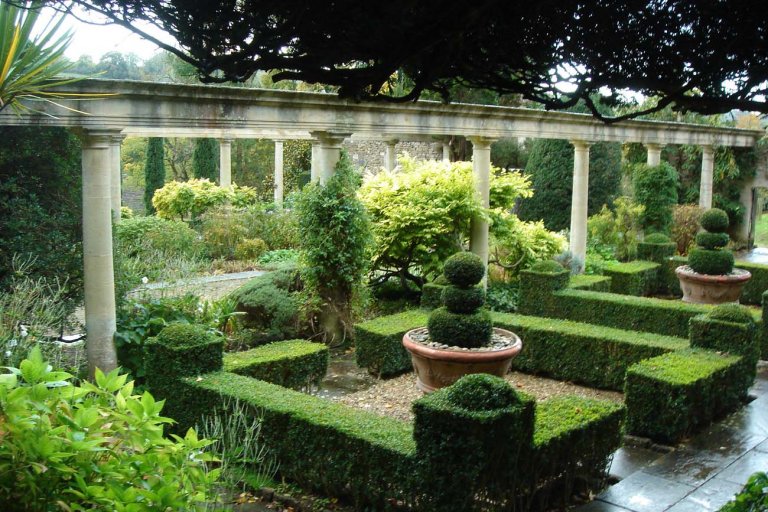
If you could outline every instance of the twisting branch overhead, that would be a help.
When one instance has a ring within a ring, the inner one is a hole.
[[[395,100],[414,100],[425,90],[447,95],[452,84],[488,89],[504,94],[516,94],[552,109],[568,108],[583,99],[596,117],[604,118],[588,98],[599,92],[617,99],[619,91],[630,89],[660,99],[657,110],[669,104],[676,110],[715,114],[737,109],[768,113],[768,17],[764,15],[766,1],[718,0],[538,0],[478,0],[469,4],[432,0],[390,0],[386,2],[281,0],[73,0],[48,2],[63,8],[79,5],[154,40],[135,25],[146,21],[169,33],[178,43],[178,48],[155,42],[197,67],[204,82],[243,81],[259,70],[281,70],[274,79],[292,79],[338,86],[340,96],[357,99],[393,99],[391,81],[399,69],[407,75],[409,86]],[[622,116],[634,117],[648,111]]]

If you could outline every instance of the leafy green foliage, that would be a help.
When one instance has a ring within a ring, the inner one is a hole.
[[[537,262],[529,268],[531,272],[546,273],[560,274],[566,271],[561,264],[555,261],[551,260],[543,260]]]
[[[159,252],[168,258],[176,256],[183,256],[189,258],[196,258],[201,256],[205,249],[196,232],[185,223],[177,220],[169,220],[153,216],[145,216],[123,220],[115,226],[115,239],[124,255],[131,257],[155,256]]]
[[[171,181],[156,191],[152,199],[152,204],[157,211],[157,215],[162,218],[183,220],[188,219],[194,220],[211,208],[224,204],[232,198],[231,190],[219,187],[207,179],[197,179],[186,182]]]
[[[534,193],[532,197],[520,202],[520,219],[533,221],[543,220],[545,227],[550,230],[559,231],[569,227],[571,206],[574,160],[573,162],[574,148],[567,140],[537,139],[531,143],[526,173],[531,176]],[[613,143],[597,143],[590,148],[588,211],[590,215],[597,213],[604,204],[611,204],[619,193],[621,152],[620,145]]]
[[[430,314],[427,324],[431,341],[447,345],[468,348],[474,348],[486,345],[491,338],[493,326],[491,315],[487,310],[481,309],[471,313],[454,313],[443,307],[433,310]]]
[[[694,271],[701,274],[718,275],[724,275],[728,274],[733,270],[734,262],[734,257],[731,252],[723,249],[715,250],[705,249],[698,247],[691,250],[688,257],[688,264]]]
[[[484,305],[486,295],[485,290],[480,286],[475,286],[466,288],[462,288],[455,286],[445,286],[442,291],[442,301],[448,310],[455,313],[471,313]]]
[[[719,509],[719,512],[753,512],[768,509],[768,475],[764,472],[756,472],[750,476],[742,490],[734,498]]]
[[[267,250],[267,245],[264,240],[257,238],[252,239],[248,238],[249,239],[244,239],[237,243],[234,253],[235,260],[258,260]]]
[[[517,393],[504,379],[486,374],[471,374],[463,377],[451,386],[449,386],[445,396],[452,405],[471,411],[491,411],[520,404],[521,400]]]
[[[503,268],[504,280],[511,281],[516,281],[520,270],[528,268],[538,260],[553,258],[564,250],[567,245],[565,237],[560,234],[547,230],[542,221],[533,222],[521,220],[516,216],[505,211],[497,211],[492,214],[493,223],[491,227],[491,252],[489,273],[493,276],[498,268]]]
[[[677,246],[677,253],[681,255],[687,255],[689,250],[692,246],[696,235],[699,229],[699,220],[702,210],[698,205],[690,204],[685,204],[681,205],[677,205],[673,207],[673,221],[671,229],[671,236]]]
[[[495,282],[491,282],[486,293],[486,303],[488,308],[493,311],[502,312],[516,312],[519,299],[519,282],[505,283]]]
[[[156,210],[153,199],[156,191],[164,186],[166,176],[164,162],[164,151],[163,138],[148,138],[144,170],[144,178],[145,186],[144,199],[145,209],[147,214],[154,214]]]
[[[721,233],[705,232],[697,234],[695,239],[698,246],[700,246],[706,249],[719,249],[724,247],[729,243],[730,239],[727,233],[719,232]]]
[[[371,224],[365,208],[356,195],[360,179],[355,173],[347,156],[343,153],[332,176],[325,185],[311,184],[305,187],[297,205],[302,252],[300,260],[302,264],[301,271],[307,293],[312,303],[309,307],[319,311],[323,337],[329,343],[342,343],[352,332],[354,305],[363,292],[363,280],[369,267],[372,242]]]
[[[635,164],[631,170],[635,201],[645,207],[640,218],[641,227],[648,233],[655,232],[669,233],[672,225],[672,209],[678,200],[677,189],[678,177],[674,168],[663,161],[660,165],[652,167],[645,164]]]
[[[274,250],[270,250],[261,255],[258,259],[259,263],[263,265],[270,265],[293,264],[297,263],[299,255],[298,251],[294,249],[278,249]]]
[[[633,259],[637,253],[638,239],[640,231],[640,219],[644,211],[644,207],[633,202],[631,198],[625,197],[619,197],[614,202],[612,210],[604,204],[600,212],[588,218],[588,245],[590,250],[599,252],[621,261],[627,261]]]
[[[83,511],[92,509],[149,511],[160,510],[200,510],[212,495],[209,490],[217,478],[220,470],[210,470],[205,466],[213,458],[204,452],[211,442],[200,438],[190,429],[183,438],[174,435],[169,439],[163,436],[163,427],[173,421],[160,415],[163,405],[146,392],[141,396],[133,394],[133,384],[115,370],[106,375],[96,369],[95,383],[85,382],[78,386],[71,384],[69,374],[52,370],[36,348],[28,358],[8,373],[0,375],[0,410],[4,412],[0,430],[0,500],[9,512],[28,510],[58,510],[62,503],[68,503],[72,510]]]
[[[27,273],[33,278],[44,278],[50,281],[67,276],[65,295],[76,302],[82,295],[83,266],[82,261],[82,205],[81,148],[78,139],[68,130],[61,128],[9,127],[0,127],[0,289],[8,289],[13,283],[13,260],[16,255],[29,262]]]
[[[670,237],[662,233],[656,232],[657,233],[652,233],[645,237],[643,241],[647,243],[654,244],[665,244],[671,241]]]
[[[193,155],[193,177],[197,179],[206,179],[215,184],[219,177],[219,145],[216,139],[208,138],[199,138],[195,140],[195,147]]]

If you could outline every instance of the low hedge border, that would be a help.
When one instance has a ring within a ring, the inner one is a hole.
[[[568,287],[572,289],[588,290],[592,291],[609,292],[611,285],[611,278],[603,275],[596,275],[578,274],[570,276],[570,281]]]
[[[659,270],[662,266],[657,263],[649,261],[634,261],[625,263],[612,263],[606,264],[602,274],[611,278],[610,293],[638,296],[645,296],[650,295],[655,291]]]
[[[523,349],[513,361],[513,368],[526,373],[541,374],[560,380],[570,381],[594,387],[623,391],[626,370],[629,366],[642,360],[676,350],[687,348],[689,344],[687,339],[656,334],[622,330],[596,325],[560,320],[511,314],[496,313],[493,320],[496,326],[513,331],[523,339]]]
[[[629,433],[675,444],[698,427],[708,424],[714,419],[738,407],[748,390],[743,377],[744,363],[742,356],[724,355],[701,349],[694,348],[669,353],[637,363],[628,369],[625,390],[625,401],[628,412],[627,427]]]
[[[422,288],[422,292],[420,302],[421,308],[434,309],[442,306],[442,292],[446,286],[438,283],[426,283]]]
[[[355,352],[357,365],[380,377],[391,376],[410,371],[412,367],[410,355],[402,345],[403,335],[410,330],[427,325],[429,312],[425,310],[410,310],[401,313],[380,317],[355,325]]]
[[[329,351],[326,345],[302,340],[288,340],[268,344],[246,351],[228,353],[224,354],[223,365],[224,370],[230,372],[251,377],[285,387],[296,389],[304,389],[318,386],[327,371],[329,359]]]

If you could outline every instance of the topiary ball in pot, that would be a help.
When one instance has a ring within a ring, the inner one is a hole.
[[[427,326],[432,341],[451,346],[474,348],[486,345],[490,342],[493,330],[492,321],[489,311],[480,309],[485,302],[485,291],[477,286],[485,275],[485,265],[477,255],[467,252],[460,252],[447,259],[444,266],[444,274],[448,284],[443,292],[444,307],[435,309],[430,315]]]
[[[724,275],[729,274],[733,271],[734,259],[733,254],[729,251],[724,249],[729,239],[726,231],[729,223],[727,214],[722,210],[714,208],[703,213],[700,220],[701,226],[706,231],[696,236],[697,247],[690,251],[688,264],[695,273],[710,275]]]

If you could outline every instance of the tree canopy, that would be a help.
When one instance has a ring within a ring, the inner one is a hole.
[[[48,0],[64,10],[79,5],[103,16],[106,21],[127,27],[196,67],[203,82],[243,81],[260,71],[279,70],[272,78],[336,85],[342,98],[416,100],[424,91],[434,91],[448,99],[455,84],[523,97],[553,109],[569,108],[583,99],[594,116],[607,120],[637,116],[671,104],[676,110],[715,114],[737,109],[768,113],[768,17],[757,15],[765,8],[762,0],[617,0],[537,1],[481,0],[470,5],[432,0],[373,2],[339,0],[332,2],[250,0]],[[629,89],[658,98],[658,103],[610,118],[600,113],[590,98],[599,91],[619,102],[620,92]],[[172,35],[179,47],[165,44],[143,31],[139,22],[147,22]]]

